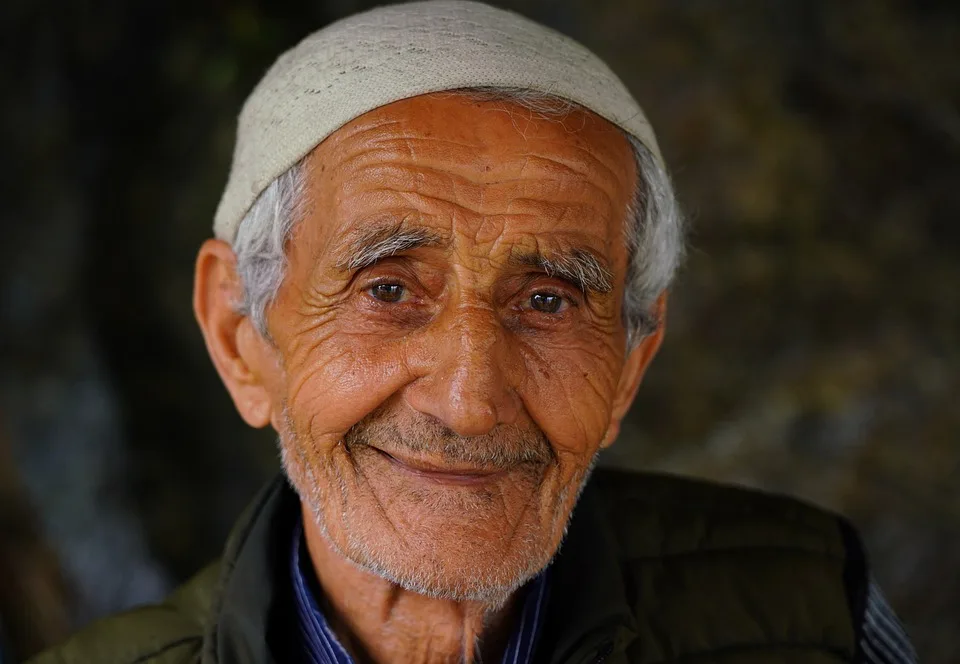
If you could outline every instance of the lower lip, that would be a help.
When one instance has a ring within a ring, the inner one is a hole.
[[[384,458],[393,464],[397,468],[422,479],[428,480],[439,484],[469,486],[476,486],[495,481],[503,477],[508,471],[502,470],[490,472],[454,472],[428,469],[412,466],[381,450],[375,450]]]

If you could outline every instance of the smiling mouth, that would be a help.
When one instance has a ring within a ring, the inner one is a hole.
[[[484,484],[499,479],[508,473],[509,469],[489,467],[457,467],[441,466],[419,459],[401,458],[377,448],[371,448],[399,469],[417,477],[442,484],[465,485],[475,485]]]

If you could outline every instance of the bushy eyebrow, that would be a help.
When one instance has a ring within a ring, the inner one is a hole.
[[[444,237],[425,228],[405,227],[401,221],[375,224],[359,230],[349,235],[336,252],[341,258],[336,261],[337,268],[344,271],[351,271],[364,269],[398,253],[422,247],[430,247],[444,244]]]
[[[539,252],[515,253],[511,255],[511,263],[518,265],[535,267],[543,270],[548,276],[561,278],[572,283],[585,293],[589,291],[601,294],[611,293],[613,289],[613,274],[602,259],[585,249],[576,248],[571,250],[551,252],[547,255]]]
[[[443,236],[429,229],[405,226],[402,222],[390,221],[367,226],[348,235],[336,252],[341,258],[336,261],[337,268],[344,271],[362,270],[398,253],[424,247],[434,247],[447,244]],[[583,292],[605,294],[613,291],[613,274],[604,261],[585,248],[575,248],[567,251],[552,251],[547,254],[539,252],[513,252],[510,258],[510,264],[542,269],[548,276],[559,278],[570,282]]]

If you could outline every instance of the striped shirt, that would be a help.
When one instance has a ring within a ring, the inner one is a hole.
[[[353,664],[353,660],[334,634],[322,612],[308,580],[313,578],[306,553],[302,525],[299,521],[295,531],[291,568],[296,613],[304,658],[311,664]],[[918,664],[917,655],[901,623],[885,598],[878,585],[871,579],[867,594],[857,664]],[[528,664],[532,662],[537,639],[542,624],[548,589],[548,570],[531,580],[518,627],[512,636],[501,664]]]
[[[304,659],[311,664],[353,664],[353,659],[334,634],[322,612],[308,580],[312,578],[313,572],[309,567],[301,521],[295,529],[291,568],[294,600]],[[532,662],[537,639],[543,619],[548,590],[548,569],[530,581],[518,625],[509,642],[501,664],[528,664]]]
[[[860,643],[861,656],[860,660],[862,664],[917,664],[918,660],[916,653],[901,623],[885,598],[878,585],[871,579],[868,589]]]

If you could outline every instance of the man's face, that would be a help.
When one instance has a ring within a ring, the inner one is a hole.
[[[544,566],[557,549],[576,498],[600,447],[611,441],[643,370],[630,364],[620,312],[627,261],[623,228],[637,178],[629,143],[610,123],[580,110],[559,118],[539,118],[512,104],[447,94],[409,98],[366,114],[330,136],[308,157],[305,215],[288,247],[288,276],[267,318],[276,361],[253,367],[269,396],[271,422],[280,434],[285,469],[331,546],[356,564],[418,592],[461,599],[501,599]]]

